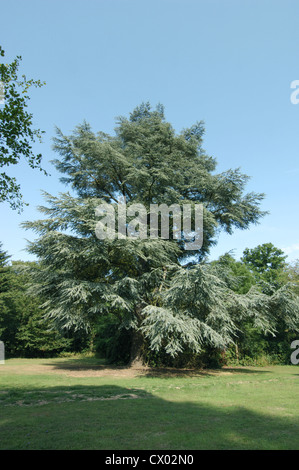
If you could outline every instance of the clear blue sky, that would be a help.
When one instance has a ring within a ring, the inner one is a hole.
[[[94,131],[114,132],[116,116],[128,114],[143,101],[149,101],[154,106],[160,102],[165,106],[166,117],[178,132],[199,120],[205,120],[206,133],[204,144],[207,153],[218,158],[218,172],[238,167],[251,178],[246,190],[267,193],[262,208],[271,212],[259,224],[246,231],[237,231],[231,236],[221,235],[217,246],[211,253],[212,259],[229,250],[234,250],[238,259],[246,247],[252,248],[262,243],[271,242],[289,255],[289,261],[299,258],[299,226],[298,209],[299,167],[299,106],[291,103],[291,82],[299,79],[299,0],[47,0],[11,0],[1,4],[1,21],[0,42],[6,53],[5,62],[10,62],[18,55],[22,56],[21,73],[25,73],[27,77],[46,81],[46,86],[32,90],[29,110],[34,114],[34,125],[46,131],[42,144],[36,144],[35,151],[43,153],[43,165],[52,175],[47,177],[21,163],[9,173],[20,179],[24,199],[30,204],[20,216],[5,204],[0,204],[1,226],[0,240],[13,259],[34,259],[26,253],[26,239],[33,240],[36,235],[19,228],[20,221],[41,218],[36,206],[44,204],[41,189],[54,195],[66,190],[50,162],[56,156],[51,149],[55,125],[67,134],[85,119],[90,123]]]

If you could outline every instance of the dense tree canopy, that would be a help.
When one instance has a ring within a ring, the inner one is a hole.
[[[219,174],[215,173],[217,164],[215,158],[208,156],[202,148],[204,130],[203,123],[199,122],[177,135],[171,124],[165,120],[163,107],[159,106],[153,112],[148,103],[135,108],[129,118],[119,117],[113,138],[101,132],[95,135],[87,123],[78,126],[72,136],[64,136],[58,128],[54,148],[62,159],[54,161],[56,168],[64,174],[62,181],[72,186],[82,198],[95,197],[110,203],[118,201],[119,196],[125,197],[128,204],[135,202],[144,204],[148,209],[150,204],[204,203],[204,243],[201,252],[197,253],[201,259],[216,240],[217,231],[222,230],[231,233],[235,228],[246,229],[253,223],[257,222],[263,214],[259,207],[264,194],[244,193],[248,177],[241,173],[240,169],[230,170]]]

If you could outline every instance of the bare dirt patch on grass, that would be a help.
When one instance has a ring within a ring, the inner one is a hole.
[[[41,375],[50,373],[66,375],[70,377],[108,377],[133,378],[138,376],[159,377],[196,377],[232,375],[238,373],[256,373],[257,370],[243,367],[215,369],[196,369],[152,368],[145,366],[132,367],[122,366],[104,365],[96,362],[84,361],[73,359],[54,359],[38,360],[34,359],[22,360],[8,360],[4,365],[0,366],[0,373],[13,374]]]
[[[12,359],[5,362],[5,364],[0,366],[0,374],[24,375],[42,375],[51,373],[56,374],[61,374],[73,377],[105,377],[109,376],[114,377],[134,377],[145,373],[149,369],[145,367],[138,368],[117,366],[110,366],[94,363],[86,363],[74,360],[61,359],[41,360],[16,360]]]
[[[63,397],[63,394],[59,398],[55,398],[52,400],[40,400],[42,399],[33,400],[30,402],[23,400],[19,400],[12,403],[5,404],[4,406],[19,406],[23,407],[36,406],[40,406],[44,405],[53,404],[53,403],[58,404],[70,402],[78,402],[78,401],[82,402],[86,401],[87,402],[101,401],[122,400],[145,398],[134,393],[128,394],[122,394],[106,397],[91,397],[80,394],[71,394],[67,397],[65,392]]]

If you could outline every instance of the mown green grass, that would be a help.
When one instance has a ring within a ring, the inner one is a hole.
[[[7,360],[5,364],[0,366],[0,449],[103,449],[107,450],[162,449],[170,450],[215,449],[299,449],[299,369],[295,366],[280,366],[237,368],[220,371],[193,372],[183,371],[179,373],[147,371],[137,376],[92,376],[92,371],[99,371],[100,363],[94,358],[45,360]],[[84,378],[67,375],[72,370],[89,372]]]

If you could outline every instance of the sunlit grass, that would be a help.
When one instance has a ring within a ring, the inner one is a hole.
[[[105,369],[103,363],[94,357],[78,357],[42,360],[12,359],[0,367],[0,449],[159,449],[299,449],[299,369],[295,366],[275,366],[260,368],[248,367],[215,371],[158,371],[146,370],[133,373],[124,369]]]

